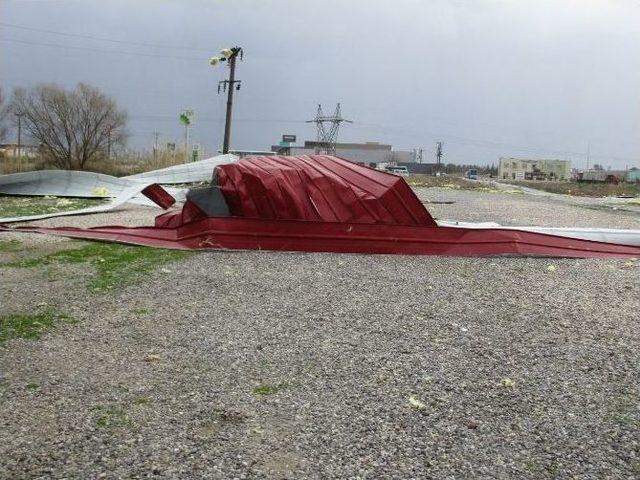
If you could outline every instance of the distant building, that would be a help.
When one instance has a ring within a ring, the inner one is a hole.
[[[640,183],[640,169],[634,167],[627,171],[625,176],[625,180],[630,183]]]
[[[571,162],[566,160],[538,159],[540,160],[527,159],[505,158],[503,157],[499,159],[498,176],[499,179],[515,180],[536,180],[559,181],[569,180],[571,177]]]
[[[443,166],[436,163],[427,163],[405,162],[398,162],[397,165],[400,166],[405,166],[410,174],[416,174],[435,175],[439,171],[443,171]]]
[[[614,170],[594,169],[589,170],[584,170],[577,173],[576,181],[587,182],[599,182],[617,184],[625,181],[625,179],[627,172],[623,170]]]
[[[366,142],[364,143],[336,143],[336,156],[358,163],[373,167],[377,167],[392,164],[408,163],[415,162],[415,152],[393,150],[391,145],[374,142]],[[322,149],[322,144],[315,141],[305,141],[304,146],[299,146],[291,144],[282,144],[272,146],[272,151],[282,155],[307,155],[314,154]]]
[[[17,143],[9,143],[7,144],[0,144],[0,153],[7,157],[19,157],[19,156],[32,158],[37,157],[39,149],[38,145],[23,144],[19,148]]]

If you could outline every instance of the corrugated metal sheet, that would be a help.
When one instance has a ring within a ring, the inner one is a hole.
[[[435,225],[434,220],[404,180],[396,176],[361,166],[337,157],[325,155],[310,155],[297,157],[275,156],[249,157],[235,164],[224,165],[217,169],[217,182],[228,204],[232,216],[250,218],[362,223],[396,225]]]

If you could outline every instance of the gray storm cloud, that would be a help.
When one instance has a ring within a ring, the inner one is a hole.
[[[182,135],[176,114],[187,106],[197,112],[191,137],[211,151],[221,144],[225,99],[217,94],[217,82],[227,73],[224,67],[211,68],[206,61],[222,47],[239,45],[245,48],[245,60],[237,70],[243,85],[237,97],[232,144],[234,148],[267,149],[285,133],[297,134],[299,139],[314,139],[315,131],[303,121],[312,117],[319,102],[329,111],[340,101],[344,115],[356,122],[340,131],[342,141],[382,141],[401,149],[424,148],[429,159],[435,140],[444,141],[447,163],[495,162],[499,156],[517,156],[566,158],[583,167],[588,144],[592,161],[615,167],[640,166],[640,62],[640,4],[632,1],[408,1],[223,1],[24,1],[6,0],[0,3],[0,82],[5,89],[52,81],[69,87],[81,81],[97,86],[114,96],[130,113],[131,147],[150,148],[156,130],[164,141],[180,141]]]

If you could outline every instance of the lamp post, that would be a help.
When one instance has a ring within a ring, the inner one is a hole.
[[[221,49],[221,57],[211,57],[209,60],[210,65],[214,66],[221,62],[227,61],[230,69],[229,79],[218,82],[218,94],[221,90],[227,93],[227,101],[224,136],[222,153],[226,154],[229,150],[233,97],[233,90],[239,90],[241,85],[241,80],[235,80],[235,70],[237,58],[243,59],[243,49],[239,47]]]

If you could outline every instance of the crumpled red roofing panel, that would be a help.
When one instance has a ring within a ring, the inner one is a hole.
[[[363,223],[371,224],[435,226],[435,222],[411,189],[402,178],[359,165],[334,156],[323,155],[295,156],[261,156],[245,158],[239,162],[217,167],[217,181],[230,209],[232,216],[248,218]]]

